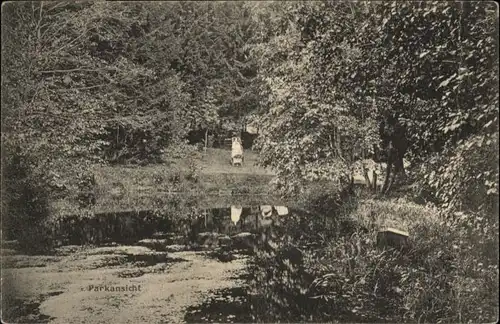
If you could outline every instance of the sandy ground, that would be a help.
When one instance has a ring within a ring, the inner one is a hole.
[[[49,323],[183,323],[187,307],[201,304],[210,291],[235,287],[240,284],[234,277],[244,271],[246,261],[244,257],[225,263],[207,256],[202,252],[185,251],[159,254],[144,247],[130,247],[94,248],[69,247],[58,256],[49,257],[12,255],[7,257],[9,267],[3,270],[4,290],[23,300],[33,300],[42,295],[49,296],[38,305],[40,314],[49,316]],[[90,286],[134,286],[141,291],[89,291]],[[3,318],[12,324],[13,319]],[[19,317],[15,322],[27,319]],[[143,258],[145,254],[154,258]]]

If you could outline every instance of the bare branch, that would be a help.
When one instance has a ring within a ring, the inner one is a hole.
[[[91,72],[110,71],[118,71],[118,69],[114,68],[105,68],[97,69],[79,68],[74,68],[76,69],[60,70],[52,70],[38,71],[38,73],[42,74],[61,73],[81,72]]]
[[[91,86],[77,88],[61,89],[57,90],[60,91],[65,91],[82,90],[86,90],[90,89],[99,88],[103,87],[108,86],[111,84],[109,83],[104,83],[106,84],[102,84]]]

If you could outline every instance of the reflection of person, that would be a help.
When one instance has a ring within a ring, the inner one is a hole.
[[[238,206],[231,206],[231,221],[236,225],[240,219],[242,212],[242,207]]]
[[[273,215],[273,207],[269,205],[264,205],[260,206],[260,217],[258,217],[260,227],[267,227],[273,224],[272,213]]]
[[[260,217],[259,222],[259,226],[262,227],[268,227],[272,225],[273,223],[273,219],[270,217]]]
[[[289,212],[287,207],[285,206],[274,206],[274,207],[276,210],[278,215],[280,216],[284,216],[288,214]]]
[[[272,210],[273,212],[272,206],[268,205],[264,205],[260,207],[261,212],[263,217],[270,217],[272,214]]]

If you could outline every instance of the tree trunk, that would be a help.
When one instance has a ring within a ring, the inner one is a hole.
[[[385,179],[382,190],[383,193],[387,193],[389,191],[390,185],[390,181],[393,163],[393,152],[392,143],[389,142],[389,144],[387,150],[387,156],[388,154],[387,161],[387,167]]]
[[[205,145],[204,149],[205,151],[207,150],[208,142],[208,127],[205,132]]]
[[[368,171],[368,169],[363,166],[362,165],[363,170],[363,174],[366,182],[367,187],[370,188],[372,187],[372,184],[369,178]]]
[[[373,181],[372,185],[373,187],[373,191],[376,192],[377,190],[377,172],[376,174],[375,170],[372,170]]]
[[[386,194],[389,190],[389,186],[390,178],[391,174],[392,164],[388,163],[387,166],[386,174],[384,183],[382,189],[382,193]]]
[[[338,128],[335,128],[335,143],[337,152],[337,156],[341,159],[343,159],[343,156],[341,148],[341,144],[340,135],[338,131]]]

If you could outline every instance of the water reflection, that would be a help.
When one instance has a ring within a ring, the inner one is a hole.
[[[288,214],[289,212],[287,207],[285,206],[275,206],[276,211],[279,216],[284,216]]]
[[[142,239],[154,237],[157,232],[166,232],[185,237],[186,240],[181,243],[172,241],[171,244],[184,244],[195,239],[199,233],[208,232],[213,232],[226,235],[232,235],[244,232],[256,233],[275,224],[289,214],[288,208],[284,206],[261,205],[257,206],[245,206],[235,205],[224,208],[215,208],[203,209],[189,206],[185,208],[168,208],[145,211],[135,211],[116,213],[97,214],[89,217],[73,216],[64,217],[54,228],[55,238],[62,244],[80,245],[85,244],[99,244],[111,242],[124,244],[136,242]]]
[[[264,205],[260,207],[260,208],[262,215],[264,218],[271,217],[272,215],[273,210],[272,206],[266,205]]]
[[[53,234],[56,240],[63,245],[69,244],[73,245],[92,244],[98,244],[112,242],[127,244],[135,242],[143,238],[150,237],[156,232],[165,232],[170,231],[173,227],[171,221],[165,217],[157,217],[153,211],[128,211],[130,212],[112,213],[104,213],[86,217],[79,215],[67,216],[57,222],[53,228]]]
[[[242,209],[243,210],[241,206],[231,206],[231,221],[236,225],[240,219],[242,213]]]
[[[206,209],[198,219],[193,222],[192,227],[198,232],[215,232],[223,234],[232,235],[241,232],[255,232],[264,227],[268,227],[275,223],[278,217],[286,216],[289,212],[287,207],[283,206],[277,206],[263,205],[261,206],[253,206],[249,207],[233,206],[225,208],[218,208]]]

